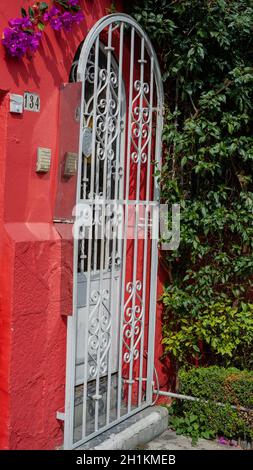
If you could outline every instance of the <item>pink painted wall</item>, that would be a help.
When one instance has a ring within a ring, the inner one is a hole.
[[[56,411],[64,408],[65,363],[66,351],[66,317],[62,315],[66,294],[62,288],[62,280],[71,270],[71,242],[62,225],[61,234],[52,223],[57,181],[59,89],[61,84],[68,81],[71,65],[77,48],[93,24],[107,12],[112,0],[80,0],[86,20],[69,34],[46,30],[39,50],[32,60],[26,59],[19,62],[6,58],[4,48],[0,47],[0,262],[0,449],[52,449],[62,443],[63,431],[61,422],[56,420]],[[21,115],[9,114],[9,92],[22,94],[26,91],[39,93],[41,100],[41,113],[25,112]],[[31,2],[27,0],[0,0],[0,36],[9,19],[20,15],[20,6],[27,7]],[[52,165],[50,173],[41,176],[35,172],[37,147],[52,148]],[[158,312],[156,363],[162,382],[167,377],[159,358],[162,352],[159,344],[161,336],[161,307]],[[158,286],[161,293],[162,280]]]

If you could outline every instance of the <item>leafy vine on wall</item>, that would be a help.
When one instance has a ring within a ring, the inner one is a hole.
[[[169,252],[161,252],[161,261],[167,272],[168,276],[162,299],[164,304],[163,335],[164,352],[170,356],[176,366],[198,364],[212,364],[251,369],[253,364],[253,132],[253,71],[252,62],[253,40],[252,30],[253,18],[253,0],[136,0],[129,5],[130,12],[150,36],[157,50],[163,74],[166,104],[164,134],[164,155],[162,171],[160,177],[163,202],[168,204],[181,203],[181,239],[179,249]]]
[[[53,30],[58,31],[62,30],[69,32],[75,24],[79,24],[83,21],[84,17],[79,4],[79,0],[52,0],[49,2],[37,2],[27,9],[21,7],[21,17],[14,18],[9,21],[9,26],[4,29],[2,43],[6,50],[8,56],[19,59],[23,57],[27,54],[33,54],[39,47],[43,32],[46,26],[50,26]]]

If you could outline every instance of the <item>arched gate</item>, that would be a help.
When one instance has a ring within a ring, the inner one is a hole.
[[[152,393],[156,307],[157,262],[159,186],[156,174],[161,162],[161,145],[163,98],[163,87],[156,55],[147,36],[133,18],[124,14],[113,14],[103,18],[92,28],[83,44],[78,61],[72,72],[82,84],[82,98],[80,112],[80,132],[74,253],[73,314],[68,320],[67,360],[64,447],[68,449],[74,448],[152,403]]]

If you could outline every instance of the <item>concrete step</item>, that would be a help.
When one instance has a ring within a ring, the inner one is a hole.
[[[77,450],[123,450],[136,449],[138,445],[139,447],[149,442],[164,432],[168,427],[168,411],[165,407],[157,406],[149,407],[139,412],[113,427],[79,447]]]

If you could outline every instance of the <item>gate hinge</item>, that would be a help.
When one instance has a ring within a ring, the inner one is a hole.
[[[61,421],[65,421],[65,412],[62,410],[60,410],[56,412],[56,419]]]

